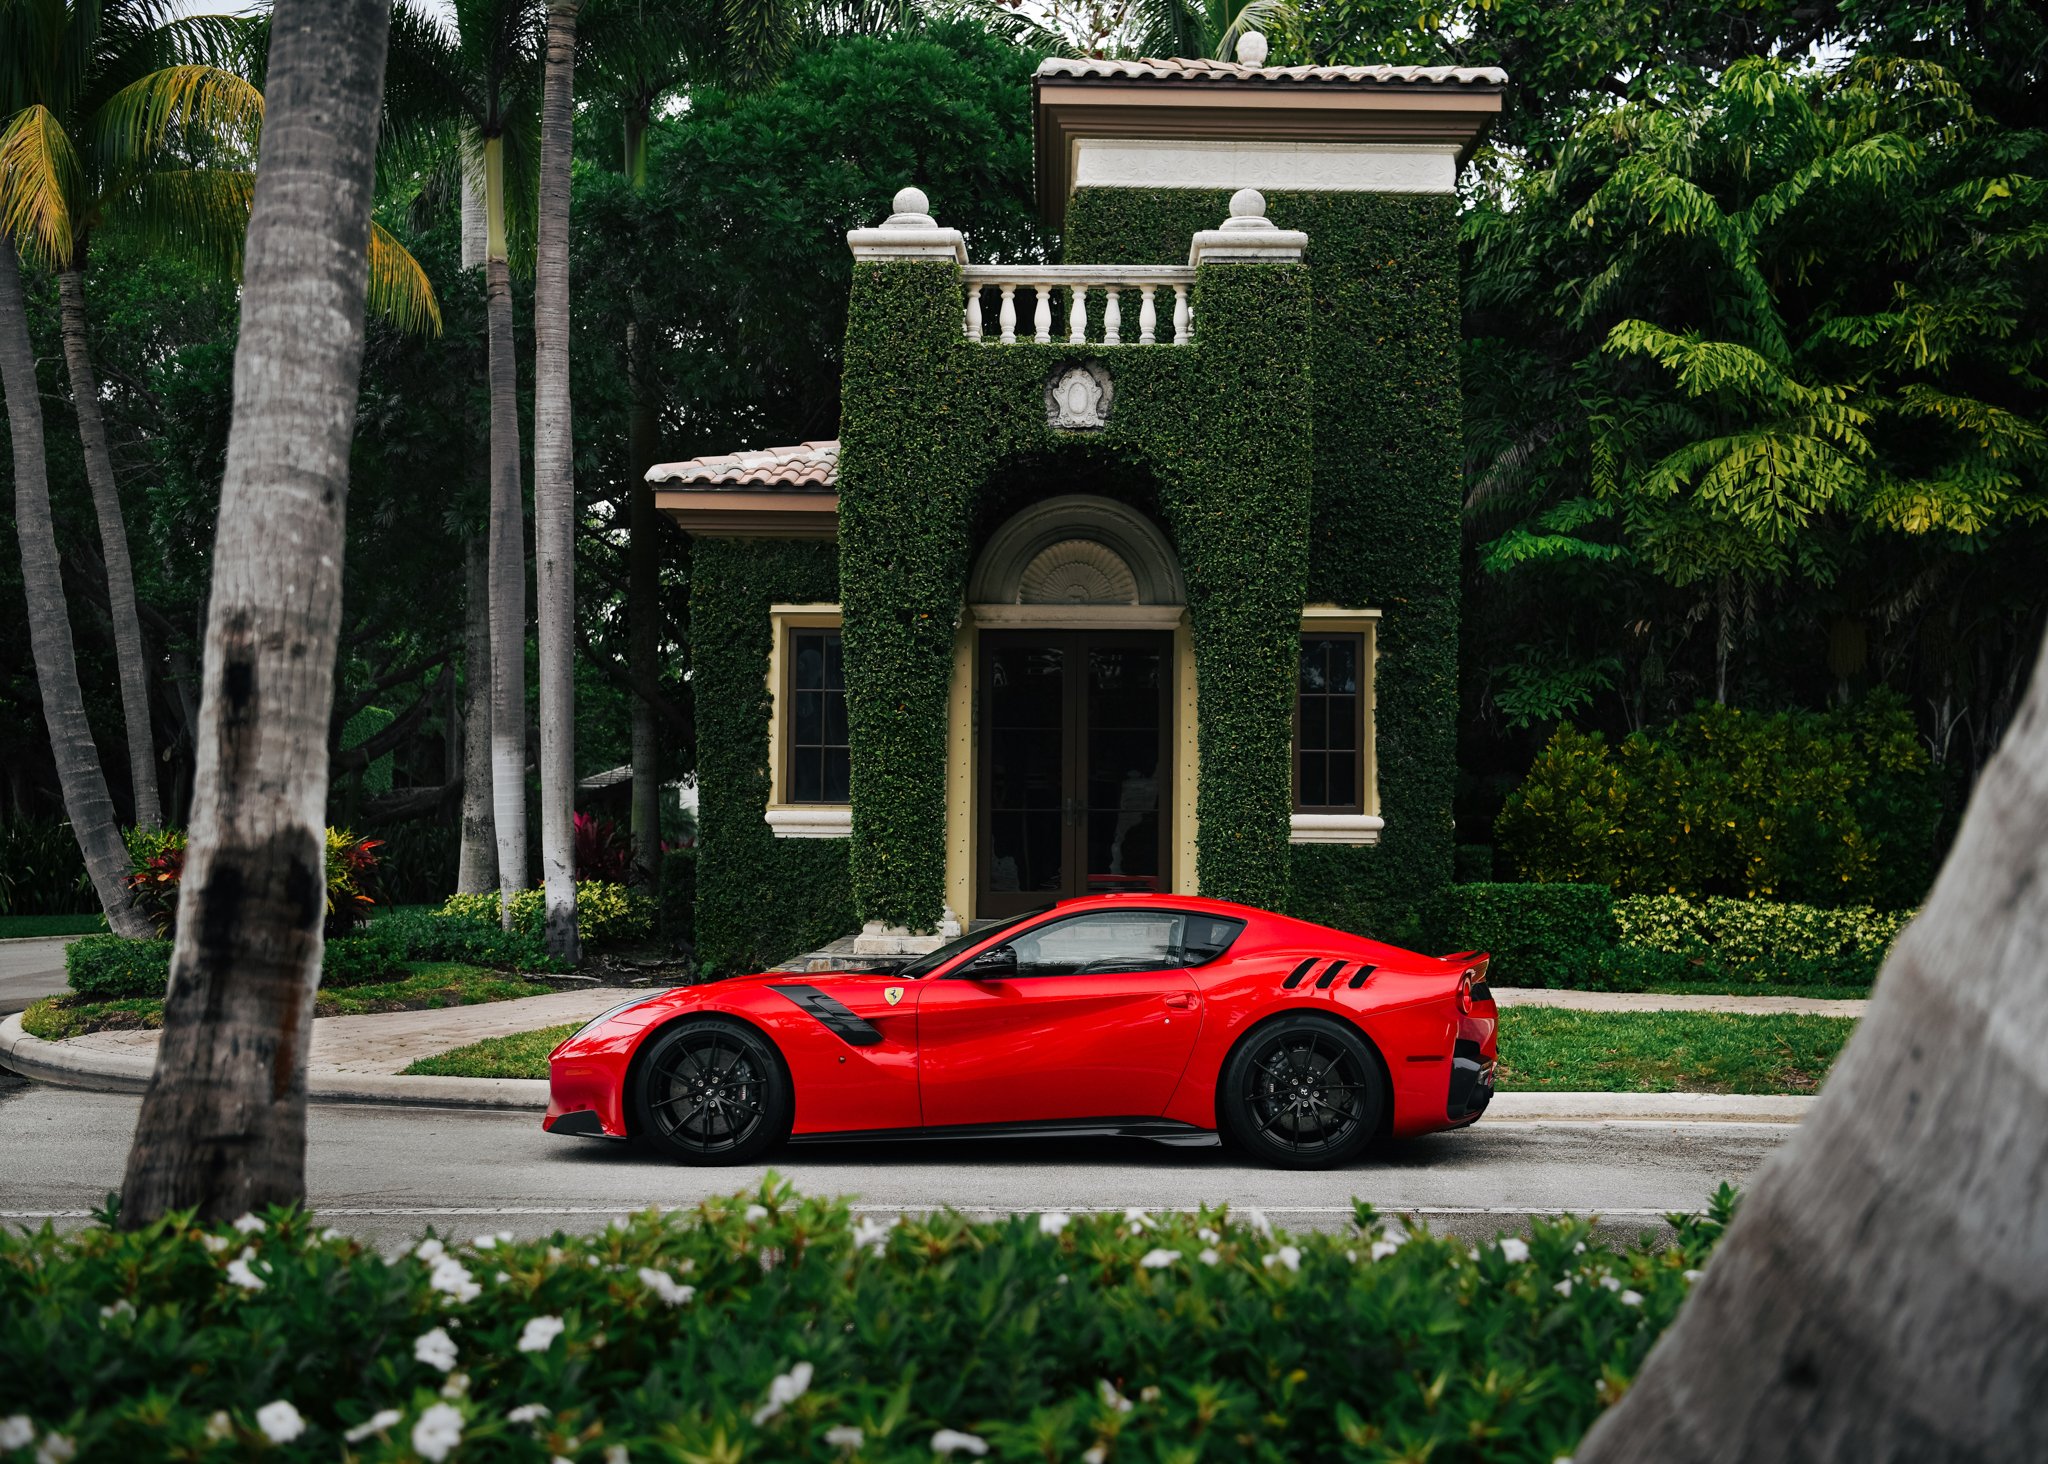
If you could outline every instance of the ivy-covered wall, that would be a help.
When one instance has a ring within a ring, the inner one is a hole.
[[[1305,587],[1309,483],[1308,272],[1295,265],[1215,265],[1201,270],[1192,299],[1200,325],[1195,348],[1092,350],[1065,345],[969,345],[961,339],[959,274],[947,263],[858,265],[853,283],[842,399],[840,548],[853,764],[852,882],[861,918],[928,930],[944,910],[945,738],[952,641],[972,554],[977,510],[1004,463],[1035,454],[1108,454],[1151,483],[1188,584],[1202,725],[1196,862],[1205,892],[1271,905],[1285,898],[1294,624]],[[1101,433],[1053,433],[1045,423],[1044,389],[1055,370],[1078,359],[1102,360],[1115,383],[1110,423]]]
[[[764,820],[770,789],[768,732],[770,713],[767,679],[772,633],[769,611],[772,604],[829,602],[839,598],[836,550],[831,542],[701,539],[694,543],[690,623],[700,792],[695,931],[698,955],[724,971],[759,969],[847,934],[854,924],[845,840],[776,839]]]
[[[1269,193],[1267,214],[1279,228],[1305,230],[1312,287],[1313,479],[1306,600],[1379,608],[1376,730],[1383,837],[1377,848],[1310,845],[1293,848],[1291,911],[1339,927],[1401,937],[1414,934],[1422,906],[1450,879],[1455,755],[1461,413],[1457,353],[1459,334],[1455,201],[1446,195]],[[1228,211],[1226,191],[1082,188],[1069,201],[1064,254],[1069,263],[1183,263],[1194,231],[1214,227]],[[1212,319],[1198,312],[1198,343]]]

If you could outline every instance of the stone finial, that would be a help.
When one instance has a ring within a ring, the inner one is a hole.
[[[1299,262],[1308,240],[1305,232],[1280,230],[1265,216],[1266,200],[1260,191],[1248,187],[1238,190],[1230,200],[1230,215],[1218,229],[1203,231],[1194,235],[1188,262],[1196,267],[1205,262],[1259,262],[1274,263]]]
[[[1270,51],[1267,37],[1260,32],[1248,30],[1241,33],[1236,43],[1235,54],[1237,62],[1252,67],[1263,67]]]
[[[846,237],[856,260],[869,261],[931,259],[951,259],[964,267],[968,263],[963,234],[957,229],[941,228],[931,214],[928,196],[917,187],[905,187],[894,194],[892,214],[878,227],[851,230]]]

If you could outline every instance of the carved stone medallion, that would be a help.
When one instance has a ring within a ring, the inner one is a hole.
[[[1113,386],[1107,371],[1098,363],[1088,362],[1065,367],[1055,374],[1046,389],[1048,425],[1055,430],[1098,430],[1105,426],[1111,409]]]

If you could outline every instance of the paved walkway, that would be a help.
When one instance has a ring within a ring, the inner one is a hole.
[[[32,1002],[65,989],[64,949],[75,936],[59,936],[0,940],[0,1016],[20,1011]]]
[[[1503,1007],[1539,1006],[1599,1012],[1696,1011],[1749,1015],[1799,1014],[1862,1018],[1868,1005],[1868,998],[1825,999],[1790,996],[1751,996],[1589,992],[1556,989],[1493,987],[1494,1000]]]
[[[499,1002],[441,1009],[315,1018],[309,1076],[397,1075],[417,1059],[487,1038],[510,1035],[590,1018],[626,1000],[655,994],[650,988],[589,987],[572,991]],[[153,1060],[160,1035],[154,1031],[108,1031],[69,1039],[61,1045],[67,1049]]]

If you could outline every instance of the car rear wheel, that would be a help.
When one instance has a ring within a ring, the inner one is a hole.
[[[724,1021],[701,1019],[681,1022],[660,1033],[634,1074],[632,1099],[639,1135],[659,1150],[683,1162],[704,1165],[738,1164],[756,1159],[787,1137],[793,1122],[793,1096],[789,1079],[774,1049],[755,1032]]]
[[[1337,1022],[1310,1014],[1283,1017],[1255,1030],[1233,1053],[1223,1072],[1219,1118],[1229,1139],[1252,1156],[1276,1166],[1302,1169],[1335,1167],[1356,1158],[1380,1128],[1384,1084],[1379,1059],[1362,1037]]]

